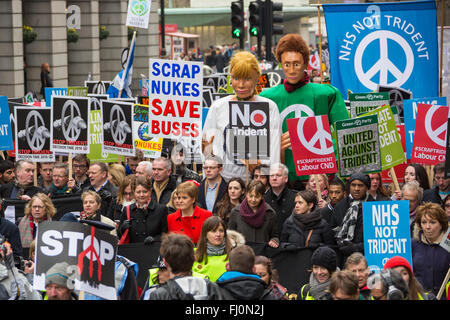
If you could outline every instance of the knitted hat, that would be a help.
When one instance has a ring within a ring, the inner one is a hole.
[[[411,266],[407,259],[403,258],[405,257],[398,256],[394,256],[387,261],[384,266],[384,269],[391,269],[396,267],[401,266],[405,267],[409,272],[411,276],[414,276],[414,274]]]
[[[331,273],[335,271],[337,267],[337,259],[336,252],[332,249],[328,247],[324,246],[316,249],[313,254],[311,258],[311,261],[312,265],[316,265],[324,267]]]
[[[364,183],[367,187],[368,188],[370,189],[371,183],[370,177],[366,174],[359,172],[352,174],[350,178],[349,179],[349,183],[350,183],[354,180],[359,180]]]
[[[67,269],[70,265],[66,262],[55,263],[48,271],[47,270],[45,284],[46,286],[50,284],[56,284],[67,288],[68,281],[72,281],[69,278],[69,274],[67,273]]]

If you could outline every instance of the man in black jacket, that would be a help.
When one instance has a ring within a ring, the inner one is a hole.
[[[154,289],[150,289],[149,300],[223,300],[220,291],[217,285],[207,279],[192,276],[192,268],[194,261],[194,246],[192,242],[186,235],[180,234],[170,234],[164,238],[161,244],[160,251],[163,261],[169,272],[169,279],[161,286]]]
[[[340,201],[346,196],[345,185],[339,177],[334,177],[334,179],[330,182],[328,190],[328,195],[330,199],[330,203],[324,207],[320,211],[323,219],[325,219],[331,226],[332,222],[332,219],[336,205]]]
[[[283,163],[279,163],[271,165],[270,170],[269,181],[270,187],[265,194],[264,198],[266,203],[270,205],[275,211],[277,215],[276,218],[277,228],[278,234],[281,234],[284,221],[291,215],[295,207],[295,200],[296,192],[291,189],[287,186],[289,170]]]
[[[432,189],[425,190],[423,193],[423,202],[429,202],[436,203],[442,206],[443,201],[448,194],[450,194],[450,178],[447,178],[445,172],[445,163],[439,163],[433,168],[435,185]]]
[[[15,182],[10,182],[4,185],[0,185],[0,198],[4,199],[6,198],[13,199],[30,200],[32,196],[39,192],[44,192],[40,187],[36,187],[33,185],[34,175],[34,163],[26,160],[20,160],[16,163],[15,170]]]
[[[342,260],[341,263],[345,262],[346,258],[354,252],[359,252],[364,253],[363,222],[362,204],[364,201],[368,201],[368,190],[370,187],[370,179],[368,175],[363,173],[355,173],[348,179],[349,187],[349,195],[343,199],[336,205],[331,224],[335,231],[335,238],[342,256]]]
[[[89,169],[88,174],[90,181],[90,186],[83,189],[83,192],[90,190],[97,192],[100,196],[102,200],[101,208],[100,209],[100,213],[105,216],[108,216],[108,212],[111,212],[110,207],[115,203],[115,199],[117,192],[118,188],[112,184],[108,180],[108,167],[105,163],[101,162],[96,162],[91,165]]]
[[[276,300],[276,299],[267,288],[267,283],[255,274],[255,265],[254,267],[255,255],[253,249],[246,245],[240,245],[232,250],[229,254],[229,262],[226,263],[226,271],[216,282],[220,289],[223,296],[224,300]]]
[[[163,157],[159,157],[153,161],[153,166],[152,170],[153,174],[153,182],[151,198],[156,200],[159,204],[163,205],[167,205],[171,198],[172,192],[176,189],[177,185],[175,176],[172,175],[172,164],[171,160]]]

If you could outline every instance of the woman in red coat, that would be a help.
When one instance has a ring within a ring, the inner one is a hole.
[[[168,232],[179,233],[185,234],[192,240],[195,245],[197,243],[201,233],[201,229],[204,221],[212,215],[210,211],[203,209],[196,205],[198,197],[198,187],[191,180],[177,185],[176,192],[178,199],[178,210],[175,212],[167,216],[168,228]]]

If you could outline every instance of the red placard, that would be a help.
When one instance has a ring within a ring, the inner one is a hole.
[[[294,160],[296,171],[298,176],[314,174],[324,174],[337,172],[337,168],[332,140],[328,119],[328,116],[323,115],[321,116],[304,117],[292,119],[288,119],[287,122]]]
[[[404,172],[406,168],[411,162],[411,160],[407,159],[407,161],[401,164],[394,167],[395,174],[399,183],[403,183],[404,181]],[[406,153],[405,127],[404,123],[401,125],[397,125],[397,129],[399,134],[404,152]],[[381,176],[383,183],[392,183],[393,181],[389,169],[381,171]]]
[[[413,145],[411,160],[413,162],[428,165],[434,165],[445,161],[446,147],[447,122],[449,111],[449,106],[443,106],[424,104],[418,104],[418,108]]]

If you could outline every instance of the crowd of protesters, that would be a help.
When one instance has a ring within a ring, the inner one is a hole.
[[[124,163],[91,162],[85,155],[75,155],[70,168],[66,157],[55,163],[36,163],[12,158],[0,161],[0,195],[2,199],[18,199],[27,201],[23,218],[16,224],[6,219],[4,206],[0,220],[0,234],[7,240],[3,243],[0,261],[0,299],[78,299],[77,293],[66,284],[64,265],[56,265],[47,272],[45,293],[32,289],[33,257],[38,223],[54,219],[55,208],[51,200],[57,197],[80,195],[84,207],[79,216],[68,211],[59,221],[95,220],[109,227],[110,234],[120,239],[127,233],[129,243],[150,243],[161,240],[160,257],[152,269],[143,271],[149,274],[145,287],[138,291],[132,279],[116,295],[121,299],[164,300],[200,299],[275,300],[294,298],[301,300],[411,300],[436,299],[450,265],[450,254],[439,245],[448,228],[450,217],[450,178],[446,178],[444,162],[434,166],[431,178],[420,164],[410,164],[405,171],[404,183],[399,191],[383,183],[381,175],[356,172],[346,179],[324,174],[310,177],[298,177],[295,173],[288,131],[279,114],[288,104],[305,102],[317,114],[327,114],[331,122],[349,117],[342,97],[335,87],[310,82],[305,70],[309,57],[308,46],[299,35],[287,35],[279,41],[275,54],[286,76],[285,83],[257,95],[255,89],[261,71],[254,55],[248,52],[239,52],[230,57],[230,73],[235,94],[215,101],[211,107],[205,122],[202,169],[197,173],[183,162],[183,152],[166,152],[158,159],[144,159],[142,151],[137,149],[136,156],[126,158]],[[362,202],[391,200],[409,200],[412,264],[402,257],[390,258],[378,274],[371,271],[364,256]],[[224,143],[223,133],[228,124],[228,109],[223,106],[232,100],[267,101],[271,109],[271,135],[274,139],[271,160],[248,165],[230,161],[223,149]],[[309,281],[300,285],[299,292],[288,297],[288,292],[279,282],[278,274],[268,257],[256,255],[248,243],[266,243],[271,249],[308,248],[313,250]],[[123,265],[129,266],[128,278],[136,277],[132,261],[123,261]],[[448,299],[448,286],[441,299]],[[13,279],[21,289],[14,291]],[[24,249],[30,252],[24,261]]]

